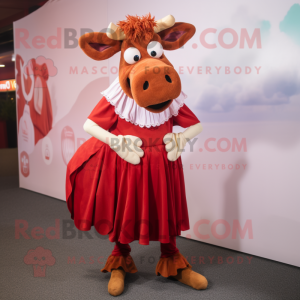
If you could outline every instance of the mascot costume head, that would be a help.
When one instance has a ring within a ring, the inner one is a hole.
[[[138,105],[154,113],[161,112],[170,106],[173,100],[179,96],[181,91],[181,83],[180,78],[173,66],[164,54],[163,50],[176,50],[183,46],[195,33],[195,27],[191,24],[179,22],[176,23],[174,17],[170,15],[160,20],[156,21],[150,15],[141,17],[128,16],[126,21],[119,22],[117,26],[110,22],[107,33],[88,33],[80,38],[79,43],[84,52],[90,57],[96,60],[104,60],[110,58],[121,50],[121,56],[119,70],[119,81],[122,88],[127,96],[135,100]]]

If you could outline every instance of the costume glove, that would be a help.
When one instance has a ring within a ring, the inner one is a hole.
[[[111,145],[110,146],[120,157],[126,161],[135,165],[140,163],[140,157],[143,157],[144,153],[142,149],[140,147],[142,144],[142,140],[139,138],[134,136],[128,135],[125,136],[119,135],[110,140]]]
[[[167,157],[169,161],[175,161],[179,158],[182,153],[187,142],[189,140],[193,138],[201,132],[203,128],[201,124],[202,123],[199,123],[192,126],[187,129],[182,133],[169,133],[164,136],[163,140],[166,145],[165,148],[167,152],[168,152]]]
[[[88,118],[83,127],[86,132],[90,134],[96,138],[109,145],[121,158],[130,163],[135,165],[140,163],[140,157],[143,157],[144,153],[142,149],[140,148],[142,144],[142,140],[137,137],[129,135],[123,136],[121,135],[117,136],[109,132],[102,128],[94,122],[89,119]]]

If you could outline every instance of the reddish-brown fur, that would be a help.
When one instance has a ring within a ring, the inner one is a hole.
[[[123,31],[128,39],[130,40],[143,39],[147,41],[151,40],[153,36],[154,31],[154,27],[155,27],[157,22],[154,20],[155,18],[151,16],[150,12],[149,14],[141,17],[137,16],[132,16],[128,15],[126,16],[127,20],[123,21],[119,21],[117,24]]]

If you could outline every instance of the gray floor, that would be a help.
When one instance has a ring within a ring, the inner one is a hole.
[[[1,222],[0,247],[1,252],[0,265],[1,278],[0,293],[0,299],[44,299],[112,299],[107,290],[109,275],[100,272],[104,262],[110,253],[113,247],[107,238],[97,236],[94,230],[90,231],[88,236],[81,236],[79,231],[75,230],[69,231],[63,228],[72,224],[65,202],[19,188],[17,176],[0,177],[0,218]],[[193,269],[200,272],[208,278],[209,286],[206,291],[196,291],[176,281],[156,276],[154,272],[159,255],[159,242],[153,242],[148,246],[141,246],[136,242],[132,243],[132,254],[139,272],[127,275],[125,291],[119,298],[124,299],[242,299],[300,299],[300,269],[295,267],[253,256],[249,264],[248,255],[199,242],[178,237],[177,241],[179,249],[191,263],[192,255],[194,260]],[[55,260],[54,264],[46,267],[45,277],[34,277],[33,265],[24,263],[24,259],[29,251],[38,247],[50,250]],[[55,225],[56,218],[59,225],[59,239],[50,239],[43,235],[40,239],[34,238],[31,233],[34,227],[39,227],[45,231],[50,227]],[[16,222],[23,222],[25,227],[17,230]],[[199,264],[199,256],[203,256],[205,264]],[[237,264],[237,257],[243,258],[243,263]],[[28,235],[17,237],[20,230]],[[223,264],[218,264],[218,257],[223,258]],[[233,259],[234,263],[229,264],[225,261]],[[71,264],[68,258],[76,258]],[[209,258],[214,257],[211,264]]]

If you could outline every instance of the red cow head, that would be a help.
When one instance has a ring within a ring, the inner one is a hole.
[[[160,113],[170,106],[173,100],[179,96],[181,91],[181,83],[180,78],[173,66],[166,57],[163,50],[175,50],[183,46],[195,33],[195,27],[191,24],[179,22],[175,22],[174,17],[170,15],[158,21],[154,21],[150,14],[142,17],[127,16],[127,20],[119,22],[117,26],[111,22],[106,33],[100,32],[88,33],[80,37],[79,44],[83,51],[90,57],[96,60],[104,60],[109,58],[121,50],[121,55],[119,69],[119,81],[122,88],[129,97],[135,100],[138,105],[154,113]]]

